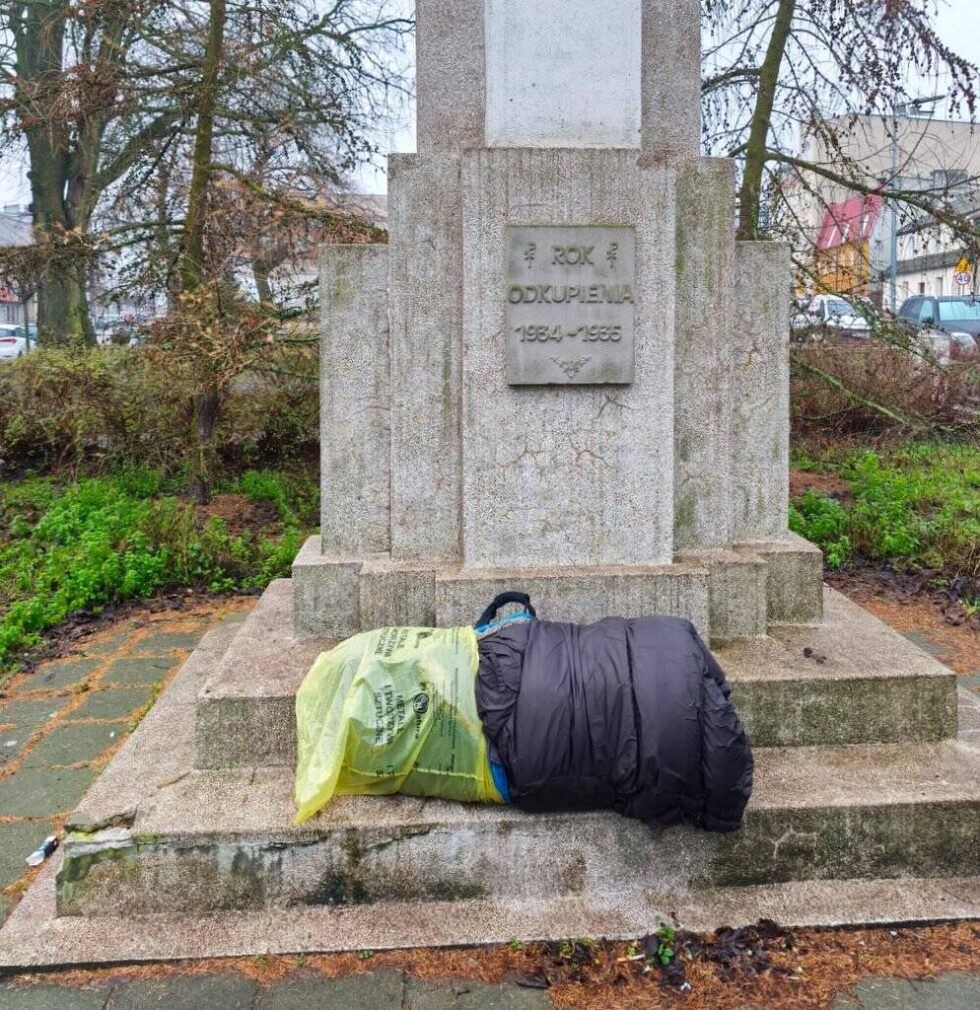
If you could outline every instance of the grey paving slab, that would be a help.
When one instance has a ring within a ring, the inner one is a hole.
[[[43,767],[73,765],[92,761],[120,740],[127,728],[117,724],[77,724],[69,722],[53,728],[24,760],[24,767]]]
[[[46,664],[37,670],[28,683],[28,688],[32,690],[61,688],[75,686],[89,677],[100,666],[101,660],[88,658],[71,658]]]
[[[36,985],[16,988],[5,988],[0,985],[0,1010],[102,1010],[106,1005],[108,994],[106,989],[69,989],[64,987],[51,985]]]
[[[88,656],[109,656],[121,651],[128,643],[134,632],[134,628],[130,626],[125,626],[120,630],[116,631],[100,641],[86,644],[81,647],[82,654]]]
[[[241,975],[227,974],[175,976],[155,980],[125,983],[114,990],[107,1010],[251,1010],[257,990],[257,984]],[[309,1003],[306,1010],[313,1010],[315,1003]]]
[[[833,1005],[833,1010],[900,1010],[924,1010],[911,983],[901,979],[872,978],[859,982],[850,993],[837,997]]]
[[[925,632],[914,631],[912,632],[902,633],[904,637],[924,651],[937,658],[941,658],[949,654],[949,649],[941,644],[935,641]]]
[[[980,974],[950,973],[932,980],[911,982],[892,978],[871,978],[858,983],[851,992],[837,997],[833,1005],[833,1010],[976,1010],[980,1005]]]
[[[456,1010],[553,1010],[553,1004],[549,997],[542,991],[509,986],[456,985],[457,994],[455,1006]]]
[[[73,810],[95,777],[94,771],[88,768],[55,770],[32,768],[22,768],[0,783],[0,816],[27,817],[38,817],[67,813]]]
[[[941,976],[933,981],[917,982],[912,983],[924,1010],[974,1010],[980,1006],[980,973],[953,973]]]
[[[54,829],[53,822],[46,820],[16,821],[0,825],[0,890],[20,879],[28,870],[25,860]]]
[[[162,681],[177,662],[173,657],[165,656],[153,657],[129,657],[117,660],[108,667],[101,680],[101,684],[146,685],[150,685]]]
[[[406,983],[403,1001],[403,1010],[455,1010],[455,991],[451,986],[445,985],[439,986],[410,979]]]
[[[6,730],[0,731],[0,769],[19,755],[31,733],[31,729],[12,727]]]
[[[16,701],[0,709],[0,725],[11,724],[19,728],[27,727],[32,729],[38,727],[66,706],[69,700],[66,696],[50,698]]]
[[[403,984],[401,974],[389,971],[382,971],[333,980],[327,980],[320,976],[306,975],[295,976],[284,982],[268,987],[261,992],[256,1003],[256,1010],[342,1010],[402,1010],[402,996]]]
[[[185,650],[194,648],[206,631],[206,627],[202,625],[186,631],[178,631],[151,633],[136,645],[136,651],[148,654],[165,654],[177,650]]]
[[[125,688],[103,689],[91,692],[87,699],[71,716],[72,720],[92,719],[119,720],[127,718],[140,709],[149,701],[153,692],[150,686]]]

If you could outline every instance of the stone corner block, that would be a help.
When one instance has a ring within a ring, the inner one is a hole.
[[[416,568],[409,564],[400,564],[387,561],[368,561],[361,568],[359,584],[360,620],[363,629],[398,626],[431,627],[435,625],[435,571]]]
[[[712,642],[764,636],[767,632],[768,618],[767,584],[768,580],[768,566],[763,558],[746,551],[717,550],[679,553],[676,557],[676,562],[701,566],[708,572],[710,629]]]
[[[360,594],[359,583],[363,560],[338,558],[321,554],[319,537],[311,537],[302,547],[292,567],[294,628],[299,635],[308,637],[345,638],[361,631]]]
[[[768,622],[797,624],[820,623],[824,617],[823,553],[818,547],[794,533],[787,531],[780,540],[746,542],[736,545],[737,551],[759,556],[766,562],[768,570]]]

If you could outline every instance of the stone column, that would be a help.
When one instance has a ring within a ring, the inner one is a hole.
[[[700,152],[701,117],[700,112],[701,56],[700,41],[700,6],[698,0],[644,0],[642,35],[642,149],[649,159],[661,161],[681,157],[697,157]]]
[[[458,151],[464,148],[484,146],[484,136],[486,75],[484,51],[484,0],[416,0],[417,103],[417,139],[419,152]]]

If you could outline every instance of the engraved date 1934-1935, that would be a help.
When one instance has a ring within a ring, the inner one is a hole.
[[[514,332],[519,335],[521,343],[546,342],[552,341],[560,343],[564,340],[581,338],[585,342],[620,342],[623,337],[623,327],[619,325],[583,325],[573,329],[567,329],[563,326],[541,325],[523,325],[515,328]]]

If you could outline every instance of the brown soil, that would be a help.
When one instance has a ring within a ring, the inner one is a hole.
[[[850,487],[847,481],[835,475],[797,470],[790,470],[790,499],[795,502],[811,489],[842,501],[852,501]]]
[[[278,510],[272,502],[251,500],[248,496],[241,494],[222,494],[214,497],[209,505],[197,507],[198,520],[203,524],[209,519],[218,518],[224,522],[232,536],[248,532],[261,533],[269,533],[271,528],[279,522]]]
[[[643,957],[657,942],[631,944],[587,940],[489,947],[287,957],[260,957],[21,976],[15,981],[30,984],[49,982],[75,987],[104,983],[114,979],[142,979],[222,971],[239,972],[262,984],[278,981],[299,968],[331,978],[382,969],[400,970],[417,979],[435,982],[509,983],[546,990],[556,1007],[578,1010],[652,1010],[682,1006],[691,1010],[726,1010],[752,1005],[776,1010],[828,1010],[836,996],[872,975],[921,980],[949,971],[976,971],[980,960],[980,929],[975,922],[912,928],[847,930],[784,930],[769,922],[744,930],[720,930],[706,937],[679,933],[676,943],[679,953],[676,966],[666,970]]]

